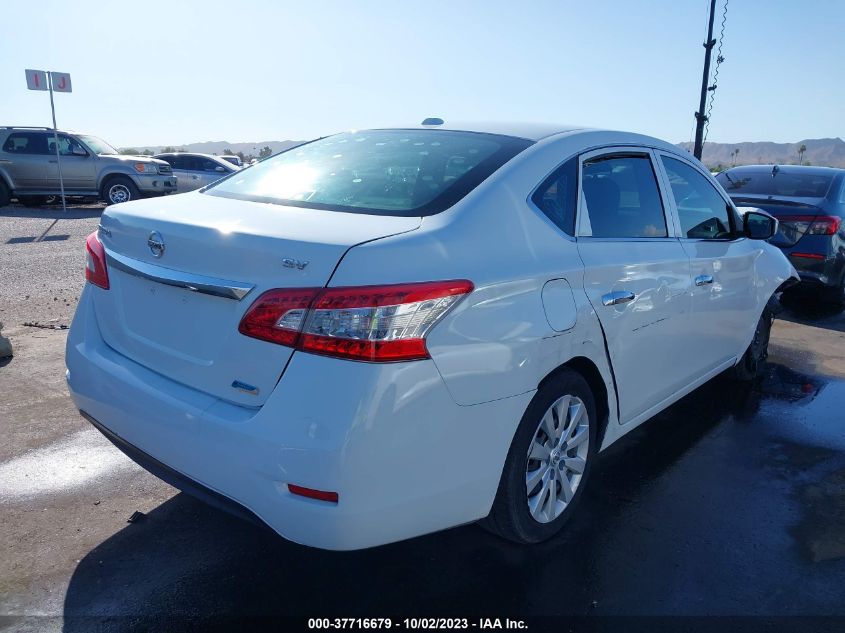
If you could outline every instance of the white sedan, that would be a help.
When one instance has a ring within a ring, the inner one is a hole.
[[[741,216],[708,171],[686,152],[657,139],[630,133],[536,125],[451,125],[429,118],[423,125],[337,134],[300,146],[248,168],[199,192],[108,207],[87,243],[86,285],[67,341],[67,380],[73,399],[83,414],[122,450],[167,481],[267,524],[289,540],[331,550],[366,548],[476,521],[510,540],[531,544],[553,536],[578,506],[598,452],[725,369],[744,381],[755,378],[764,362],[777,293],[798,276],[781,251],[765,242],[776,230],[776,220],[753,210]]]

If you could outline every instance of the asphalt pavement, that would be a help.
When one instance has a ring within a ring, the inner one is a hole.
[[[326,552],[291,544],[267,530],[214,510],[164,484],[134,465],[77,415],[64,387],[63,345],[83,281],[84,237],[97,227],[101,206],[72,210],[0,209],[0,320],[16,351],[13,359],[0,362],[0,518],[0,629],[86,631],[175,630],[178,622],[241,616],[358,617],[466,615],[471,617],[720,616],[769,619],[775,629],[818,631],[845,622],[806,616],[845,616],[845,313],[816,305],[806,297],[791,298],[774,328],[768,374],[752,387],[738,386],[719,376],[601,454],[582,508],[559,537],[531,548],[511,545],[471,525],[383,547],[357,552]]]

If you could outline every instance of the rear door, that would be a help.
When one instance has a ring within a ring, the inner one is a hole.
[[[49,158],[48,133],[41,131],[15,131],[10,133],[3,145],[3,153],[0,158],[6,171],[12,178],[12,185],[16,192],[23,193],[36,190],[44,190],[47,186],[47,167]]]
[[[684,351],[699,360],[707,372],[742,354],[748,331],[757,321],[760,310],[755,289],[756,274],[755,263],[761,251],[759,244],[741,235],[738,217],[731,204],[711,181],[711,177],[692,163],[676,155],[660,153],[659,166],[680,224],[680,243],[691,260],[692,296],[691,331],[696,334],[685,341]]]
[[[691,381],[701,368],[684,351],[689,338],[690,278],[689,257],[675,235],[675,227],[659,188],[652,151],[634,146],[602,149],[582,155],[580,169],[580,197],[577,224],[579,252],[585,267],[584,287],[604,330],[618,388],[621,423],[629,422],[665,400]]]

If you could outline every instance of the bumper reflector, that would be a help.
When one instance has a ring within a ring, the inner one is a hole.
[[[328,502],[338,503],[338,493],[334,492],[322,491],[299,486],[292,484],[288,484],[289,493],[296,495]]]

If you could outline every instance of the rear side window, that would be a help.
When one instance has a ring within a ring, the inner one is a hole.
[[[508,160],[531,144],[528,140],[496,135],[438,130],[373,130],[340,134],[302,145],[272,157],[217,183],[204,192],[211,195],[319,209],[361,213],[402,216],[430,215],[444,210],[462,198]]]
[[[575,211],[577,204],[577,176],[578,160],[577,156],[565,163],[552,174],[538,189],[532,197],[532,202],[562,230],[570,236],[575,236]]]
[[[677,207],[683,236],[695,239],[727,239],[732,237],[731,227],[727,202],[722,197],[706,177],[690,166],[681,161],[664,156],[661,158],[669,179],[673,196]]]
[[[826,196],[833,180],[833,176],[828,174],[786,173],[784,169],[775,168],[762,172],[735,171],[729,170],[718,174],[717,179],[726,191],[733,195],[751,194],[794,197],[807,197],[818,198]]]
[[[155,157],[166,162],[171,165],[172,169],[184,169],[184,163],[182,157],[170,155],[171,156],[163,156]]]
[[[582,170],[582,187],[593,238],[617,238],[668,237],[664,212],[654,171],[647,155],[598,157],[584,162]]]
[[[23,154],[41,154],[45,155],[49,153],[47,139],[47,135],[43,133],[27,132],[23,133],[11,133],[3,145],[3,151],[10,153]]]

